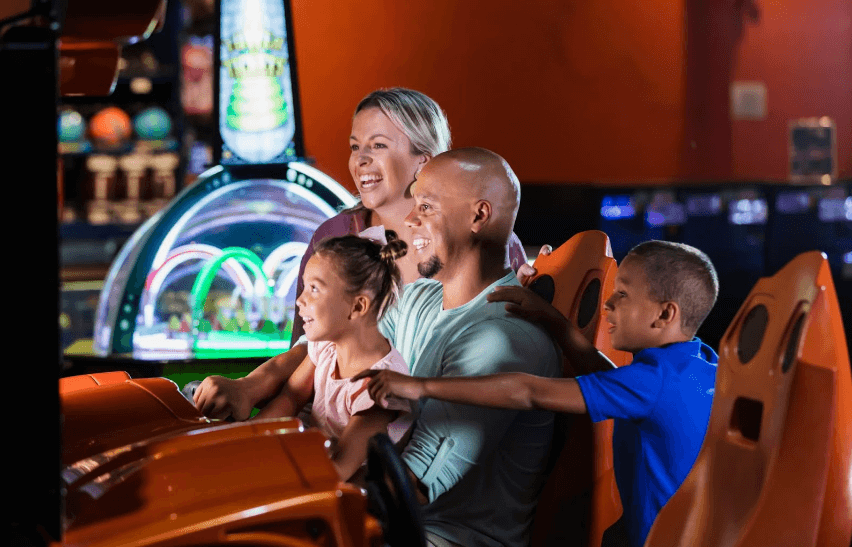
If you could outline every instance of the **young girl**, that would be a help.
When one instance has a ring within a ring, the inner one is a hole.
[[[365,370],[389,370],[408,375],[408,368],[402,356],[379,332],[377,322],[397,298],[400,284],[400,271],[394,260],[406,254],[407,246],[394,232],[381,229],[376,241],[353,235],[325,239],[318,244],[304,271],[304,288],[297,300],[308,343],[308,354],[284,386],[282,390],[256,417],[295,416],[312,398],[311,421],[333,441],[332,460],[341,480],[349,480],[366,459],[368,439],[377,433],[386,432],[394,443],[402,437],[410,423],[410,402],[393,399],[380,405],[373,402],[366,388],[367,381],[351,382],[352,377]]]

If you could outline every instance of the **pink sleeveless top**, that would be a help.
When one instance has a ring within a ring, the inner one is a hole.
[[[371,399],[367,389],[368,379],[352,382],[347,378],[338,378],[336,364],[337,358],[336,345],[330,342],[308,342],[308,355],[316,367],[314,378],[314,398],[311,411],[311,420],[313,425],[319,428],[328,436],[335,439],[340,437],[353,414],[372,408],[376,403]],[[402,415],[388,425],[388,435],[394,443],[399,441],[411,425],[412,419],[410,401],[389,397],[382,406],[388,409],[400,411]],[[393,346],[390,352],[382,359],[369,368],[375,370],[390,370],[408,375],[409,370],[401,354]]]

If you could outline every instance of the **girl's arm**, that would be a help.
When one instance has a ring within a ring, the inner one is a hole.
[[[385,370],[380,371],[370,370],[357,374],[352,381],[367,377],[371,378],[368,390],[373,400],[379,402],[389,395],[408,399],[433,398],[451,402],[498,408],[525,410],[538,409],[569,413],[582,414],[587,412],[586,405],[577,381],[570,378],[547,378],[521,373],[508,373],[471,377],[439,378],[417,378]]]
[[[272,399],[255,417],[256,419],[295,416],[310,399],[313,394],[315,365],[306,354],[304,359],[290,376],[279,394]]]
[[[367,458],[367,448],[369,439],[377,433],[388,433],[388,424],[396,418],[398,412],[375,406],[365,411],[353,415],[337,442],[336,450],[332,457],[333,464],[341,480],[346,481],[352,477]]]
[[[307,344],[299,344],[288,351],[271,358],[252,371],[247,377],[232,379],[216,375],[206,377],[194,393],[194,401],[199,410],[206,416],[222,420],[230,416],[239,421],[248,419],[254,407],[273,398],[307,355]]]

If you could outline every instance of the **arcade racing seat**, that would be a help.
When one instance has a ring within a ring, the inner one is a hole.
[[[599,547],[605,530],[621,516],[622,508],[615,481],[612,456],[612,420],[593,424],[587,415],[558,415],[551,457],[551,470],[539,500],[532,531],[532,546],[567,545]],[[538,255],[534,265],[538,272],[528,286],[569,318],[590,341],[619,367],[627,364],[631,358],[629,353],[617,351],[612,348],[607,330],[601,316],[604,301],[612,293],[617,268],[608,237],[604,232],[593,230],[579,233],[548,255]],[[566,377],[575,375],[566,361],[563,372]]]
[[[848,352],[837,299],[826,256],[816,250],[799,255],[773,276],[758,281],[721,340],[715,394],[707,433],[695,464],[681,487],[661,510],[646,540],[645,546],[718,546],[733,547],[759,545],[788,546],[849,547],[852,534],[852,384]]]

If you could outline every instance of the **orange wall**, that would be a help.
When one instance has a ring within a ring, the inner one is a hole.
[[[758,23],[747,27],[740,45],[733,72],[733,79],[763,81],[767,88],[768,117],[760,121],[735,121],[732,128],[733,174],[735,178],[785,179],[787,171],[788,120],[802,117],[827,116],[834,118],[837,130],[839,178],[852,179],[852,0],[764,0],[759,2],[760,19]]]
[[[432,0],[418,3],[393,0],[330,3],[292,0],[306,149],[322,169],[352,189],[346,165],[351,114],[358,101],[373,89],[399,85],[419,89],[436,99],[448,113],[456,147],[477,145],[491,148],[506,157],[523,182],[584,183],[664,182],[677,180],[786,179],[787,118],[805,115],[830,115],[838,121],[843,177],[852,177],[850,125],[852,118],[851,2],[847,0],[807,0],[759,2],[760,20],[741,28],[741,0],[597,0],[593,2],[560,0]],[[728,116],[728,84],[735,79],[763,80],[768,88],[770,117],[760,122],[732,122]]]

